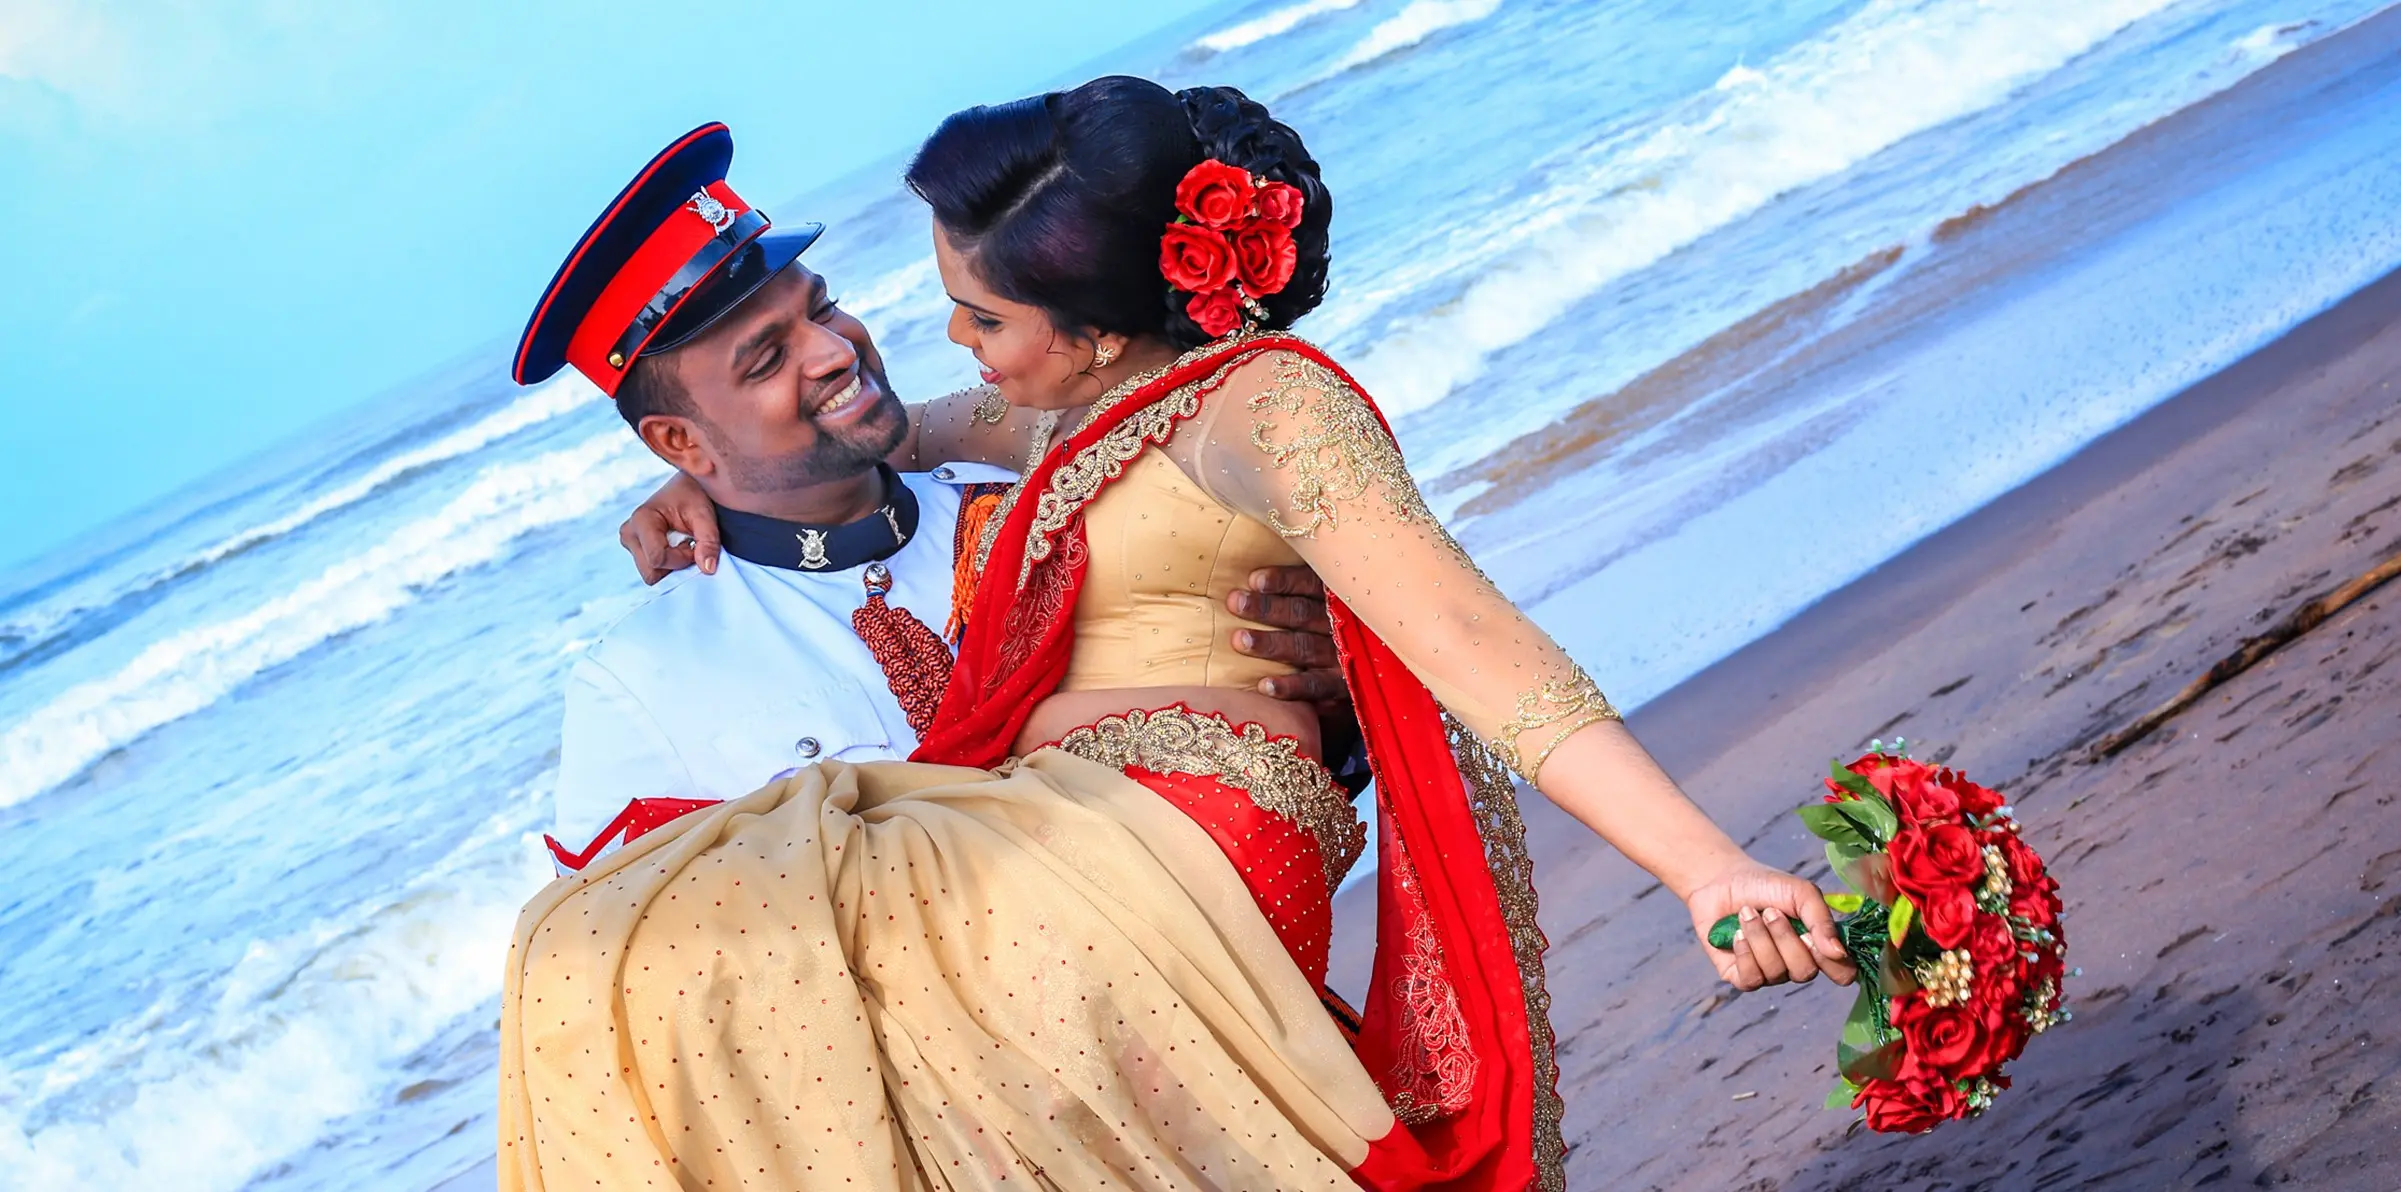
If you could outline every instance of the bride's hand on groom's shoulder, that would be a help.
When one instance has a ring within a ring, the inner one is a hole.
[[[634,561],[643,583],[650,586],[672,573],[697,564],[704,574],[714,574],[719,562],[719,530],[713,505],[695,482],[679,471],[639,506],[620,527],[619,540]]]
[[[1810,981],[1821,972],[1839,984],[1850,985],[1857,973],[1838,941],[1832,913],[1814,883],[1746,858],[1695,888],[1686,898],[1696,936],[1720,976],[1738,989],[1748,991],[1775,984]],[[1740,926],[1731,951],[1708,946],[1709,929],[1720,919],[1729,915],[1739,916]],[[1808,926],[1806,935],[1795,929],[1796,919]]]
[[[1233,635],[1234,648],[1244,655],[1294,666],[1296,673],[1268,678],[1260,683],[1261,692],[1278,699],[1318,705],[1321,711],[1347,714],[1350,700],[1331,633],[1325,586],[1315,572],[1304,566],[1276,566],[1257,569],[1248,578],[1247,585],[1228,594],[1227,608],[1240,618],[1272,628],[1267,630],[1237,629]]]

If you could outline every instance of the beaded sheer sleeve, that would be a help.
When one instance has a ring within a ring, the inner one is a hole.
[[[976,462],[1017,469],[1025,468],[1030,450],[1040,441],[1045,446],[1057,415],[1010,407],[991,385],[979,385],[909,406],[910,430],[900,445],[885,461],[900,471],[920,471],[944,462]]]
[[[1170,446],[1170,454],[1220,503],[1273,526],[1456,716],[1531,783],[1556,747],[1579,730],[1619,716],[1589,676],[1480,571],[1427,507],[1395,444],[1364,399],[1335,373],[1298,354],[1274,350],[1243,364]]]

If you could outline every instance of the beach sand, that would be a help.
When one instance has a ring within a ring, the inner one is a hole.
[[[2017,1084],[1984,1118],[1914,1139],[1851,1132],[1852,1113],[1821,1108],[1848,994],[1825,983],[1735,996],[1697,954],[1682,907],[1541,799],[1526,799],[1550,951],[1572,1187],[1771,1190],[1881,1188],[2401,1187],[2401,1100],[2394,1089],[2401,955],[2401,666],[2401,582],[2359,601],[2108,762],[2082,762],[2090,743],[2155,705],[2292,608],[2401,547],[2401,275],[2389,277],[1934,537],[1643,709],[1632,725],[1699,802],[1759,856],[1831,885],[1819,848],[1792,815],[1832,756],[1896,734],[2008,795],[2065,888],[2075,1021],[2038,1040],[2013,1071]],[[1338,944],[1355,982],[1362,940]]]
[[[2108,761],[2084,761],[2092,742],[2134,720],[2297,606],[2401,548],[2401,274],[2377,283],[1927,540],[1640,710],[1632,726],[1695,798],[1755,854],[1832,886],[1820,849],[1790,812],[1814,796],[1828,759],[1898,735],[2008,795],[2065,888],[2074,1022],[2036,1041],[1987,1116],[1912,1139],[1851,1130],[1855,1114],[1821,1107],[1850,993],[1823,983],[1736,996],[1697,953],[1683,909],[1639,871],[1538,797],[1524,800],[1540,886],[1571,1157],[1573,1189],[1941,1189],[2250,1187],[2401,1189],[2401,1027],[2401,812],[2401,582],[2362,599]],[[1978,217],[1992,284],[2008,284],[2010,250],[2043,243],[2114,172],[2241,162],[2240,142],[2304,113],[2320,89],[2368,85],[2401,62],[2401,12],[2391,12],[2309,49]],[[1359,992],[1369,941],[1348,930],[1336,939],[1336,987]],[[1341,919],[1355,927],[1372,896],[1364,884],[1344,893]]]

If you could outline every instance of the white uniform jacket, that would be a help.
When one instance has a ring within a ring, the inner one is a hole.
[[[851,614],[865,602],[864,567],[815,573],[749,564],[727,553],[713,576],[690,567],[661,581],[648,600],[618,621],[574,666],[568,684],[556,800],[556,840],[577,852],[633,800],[655,798],[727,800],[749,793],[785,770],[823,759],[904,759],[918,743],[879,665],[852,627]],[[886,600],[941,633],[951,613],[956,530],[964,485],[1014,481],[1012,472],[982,464],[953,464],[902,478],[921,502],[918,532],[886,563],[894,584]]]

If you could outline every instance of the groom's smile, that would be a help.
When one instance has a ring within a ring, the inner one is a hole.
[[[689,453],[689,461],[661,450],[729,507],[776,515],[819,514],[828,494],[802,492],[845,479],[872,480],[875,464],[896,448],[908,430],[906,409],[892,393],[880,357],[865,327],[840,307],[819,275],[796,262],[748,296],[701,335],[669,352],[643,358],[638,369],[659,371],[689,399],[688,434],[664,436]],[[796,499],[809,509],[784,509]]]

